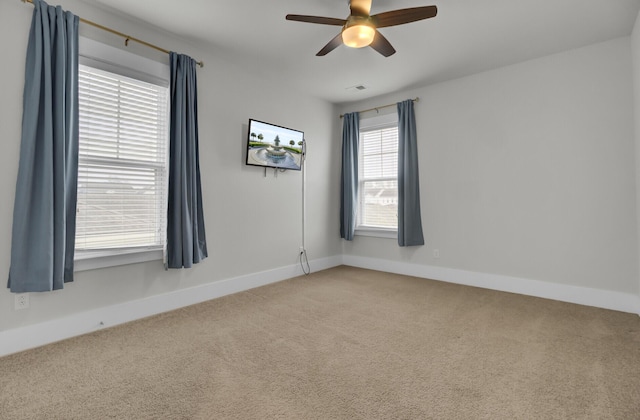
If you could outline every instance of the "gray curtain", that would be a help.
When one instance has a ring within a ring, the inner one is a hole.
[[[170,145],[167,238],[167,268],[188,268],[204,259],[208,256],[206,241],[202,201],[199,161],[196,69],[196,61],[189,56],[170,52],[171,88]]]
[[[408,100],[397,103],[398,117],[398,139],[399,143],[398,156],[398,246],[409,246],[424,245],[421,219],[417,139],[413,100]]]
[[[354,112],[343,115],[342,154],[341,187],[340,218],[340,230],[341,238],[351,241],[354,236],[356,222],[357,204],[358,176],[358,153],[359,131],[359,112]]]
[[[9,273],[8,288],[15,293],[49,291],[63,288],[63,283],[73,281],[73,272],[77,186],[78,140],[78,17],[57,7],[53,7],[40,0],[33,0],[34,7],[27,51],[23,103],[22,135],[14,205],[11,250],[11,265]]]

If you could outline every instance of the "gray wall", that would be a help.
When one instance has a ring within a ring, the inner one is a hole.
[[[640,111],[640,12],[637,17],[633,32],[631,36],[631,45],[633,64],[634,107],[635,135],[635,153],[636,175],[636,199],[637,233],[640,243],[640,118],[638,115]],[[640,266],[640,254],[637,254],[637,261]],[[638,279],[640,289],[640,275]]]
[[[0,123],[3,147],[0,162],[4,176],[0,178],[0,191],[5,198],[0,203],[0,266],[3,270],[0,292],[0,331],[11,329],[93,309],[108,306],[239,276],[296,264],[302,234],[301,219],[302,178],[300,172],[279,173],[276,179],[270,171],[265,179],[262,169],[244,166],[246,125],[250,117],[305,131],[308,142],[307,179],[307,215],[306,244],[310,260],[340,255],[339,234],[325,227],[339,224],[335,200],[339,193],[337,167],[333,157],[337,155],[332,135],[338,123],[334,106],[326,102],[297,93],[278,80],[264,80],[253,75],[250,68],[239,68],[213,47],[189,44],[174,36],[77,1],[59,1],[66,10],[171,50],[187,54],[205,62],[205,67],[198,70],[201,168],[209,258],[192,269],[164,271],[160,261],[76,273],[76,282],[66,285],[65,290],[48,293],[30,294],[31,308],[21,311],[13,311],[13,297],[5,287],[9,268],[12,212],[19,151],[25,52],[33,6],[16,1],[3,1],[0,7],[0,26],[6,36],[0,37],[0,48],[5,58],[0,69]],[[81,24],[82,35],[124,48],[122,39]],[[168,61],[168,56],[132,43],[130,50],[159,61]]]
[[[343,244],[344,254],[458,269],[638,295],[638,261],[632,69],[630,39],[626,37],[447,82],[343,106],[341,112],[365,109],[418,96],[421,100],[415,105],[419,143],[421,196],[426,246],[402,249],[391,239],[360,237]],[[433,249],[439,249],[440,259],[433,258]]]

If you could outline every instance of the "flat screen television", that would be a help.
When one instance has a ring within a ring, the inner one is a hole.
[[[247,145],[246,164],[256,166],[279,169],[300,170],[302,165],[304,145],[304,132],[252,119],[249,119],[247,138]]]

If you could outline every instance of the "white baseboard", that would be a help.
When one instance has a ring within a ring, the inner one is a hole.
[[[0,357],[139,319],[198,303],[295,277],[304,274],[298,264],[222,280],[208,284],[111,306],[101,308],[36,324],[10,330],[0,331]],[[323,270],[343,264],[351,266],[424,278],[550,299],[632,313],[640,314],[640,296],[618,292],[552,283],[506,276],[472,272],[463,270],[354,256],[343,255],[309,261],[313,272]]]
[[[190,288],[101,308],[15,329],[0,331],[0,357],[95,331],[100,329],[117,325],[213,299],[295,277],[304,273],[298,264],[245,275]],[[323,270],[342,264],[342,255],[309,261],[312,272]]]
[[[553,283],[507,276],[474,272],[450,268],[424,265],[354,256],[343,255],[343,264],[358,267],[442,281],[452,283],[526,295],[584,305],[631,313],[640,314],[640,296],[626,293]]]

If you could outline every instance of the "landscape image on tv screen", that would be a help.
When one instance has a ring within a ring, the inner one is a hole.
[[[304,132],[279,126],[251,119],[249,121],[247,146],[247,165],[250,165],[283,169],[300,170],[301,166],[304,141]]]

